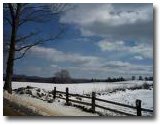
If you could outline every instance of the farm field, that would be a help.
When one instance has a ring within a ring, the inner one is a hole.
[[[64,91],[64,93],[67,86],[69,89],[69,93],[85,95],[91,95],[92,92],[95,92],[97,98],[103,99],[133,106],[135,106],[135,103],[136,99],[140,99],[142,102],[142,108],[145,108],[153,110],[153,82],[151,81],[123,81],[125,82],[105,83],[93,83],[67,84],[60,84],[42,83],[22,82],[13,82],[13,89],[17,89],[23,87],[32,86],[30,87],[35,87],[44,92],[41,93],[47,93],[48,91],[52,91],[54,88],[55,86],[58,91]],[[109,104],[97,101],[96,103],[101,105],[107,107],[118,110],[133,114],[137,113],[135,111],[127,108],[123,108],[119,106]],[[96,108],[96,110],[106,116],[106,115],[113,116],[120,116],[122,115],[113,112]],[[152,113],[142,112],[142,115],[145,116],[152,116]],[[56,103],[61,103],[62,105],[66,102],[64,100],[58,99]],[[35,97],[37,96],[36,89],[34,89],[33,88],[32,93]],[[83,99],[80,101],[90,102],[90,100],[88,99]],[[145,88],[144,84],[146,84],[150,86],[149,88]],[[24,92],[23,96],[27,96],[29,95]],[[86,106],[86,108],[89,108],[89,106]]]
[[[13,82],[13,89],[17,89],[17,88],[29,86],[36,87],[47,90],[53,90],[55,86],[56,88],[57,86],[57,90],[64,91],[65,91],[66,87],[68,87],[71,93],[86,94],[90,93],[94,91],[95,92],[111,92],[115,90],[116,89],[125,89],[134,88],[142,86],[145,82],[146,81],[125,81],[121,82],[112,82],[108,83],[102,82],[86,83],[79,83],[79,84],[77,83],[73,84],[75,83],[69,84],[59,84],[45,83],[41,83],[25,82]],[[148,81],[145,83],[152,85],[153,83],[152,81]]]

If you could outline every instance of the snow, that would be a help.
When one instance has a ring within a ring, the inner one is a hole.
[[[36,87],[47,90],[53,90],[55,86],[57,89],[57,90],[61,91],[65,91],[66,87],[70,88],[69,89],[69,92],[79,94],[86,94],[90,93],[94,91],[95,92],[109,91],[113,91],[113,90],[122,88],[123,89],[137,87],[142,85],[143,83],[144,85],[144,81],[124,81],[122,82],[116,82],[112,83],[106,82],[107,83],[103,82],[86,83],[75,84],[77,83],[67,84],[59,84],[45,83],[41,83],[25,82],[13,82],[13,89],[17,89],[17,88],[29,86]],[[153,84],[153,82],[151,81],[147,81],[148,84]]]
[[[65,100],[58,99],[58,100],[51,103],[44,102],[42,101],[47,101],[53,99],[53,95],[49,97],[49,91],[51,91],[56,87],[58,91],[65,91],[66,87],[68,87],[70,93],[81,94],[81,95],[88,94],[90,95],[92,91],[96,92],[96,97],[99,98],[112,101],[117,102],[124,104],[135,106],[135,102],[137,98],[138,99],[142,100],[142,108],[153,109],[153,81],[125,81],[121,82],[109,83],[105,83],[99,82],[93,83],[69,84],[61,84],[43,83],[23,82],[13,82],[12,87],[13,85],[13,89],[17,89],[21,87],[26,87],[28,86],[37,87],[32,90],[28,89],[23,90],[24,95],[21,95],[17,98],[29,98],[34,97],[38,98],[36,100],[40,99],[41,103],[37,102],[34,104],[37,104],[41,106],[46,105],[50,110],[50,106],[52,107],[50,111],[49,112],[53,110],[54,108],[58,112],[59,110],[63,112],[68,109],[63,110],[64,106],[63,107],[64,101]],[[136,114],[136,111],[128,108],[123,107],[97,101],[95,102],[99,105],[101,105],[109,108],[118,110],[133,114]],[[97,108],[95,109],[105,115],[116,116],[120,114],[118,114]],[[147,89],[143,88],[144,83],[148,83],[146,84],[151,85],[149,89]],[[145,116],[152,116],[152,113],[142,112],[144,117]],[[82,99],[81,97],[81,101],[85,101],[90,103],[92,101],[89,99]],[[79,100],[75,97],[69,97],[75,100],[75,99]],[[27,92],[32,93],[26,96]],[[84,107],[90,108],[90,106],[86,106]],[[60,107],[55,107],[57,106],[62,106]],[[77,111],[78,112],[73,115],[75,115],[79,112]],[[50,112],[49,115],[51,115]],[[81,114],[82,113],[78,114],[81,115]],[[14,95],[17,96],[19,95]],[[63,96],[65,95],[60,95]]]
[[[144,108],[153,110],[153,89],[149,90],[141,89],[137,89],[139,90],[133,90],[119,91],[115,93],[102,95],[101,95],[96,98],[99,98],[112,101],[117,102],[124,104],[130,105],[132,106],[136,106],[135,103],[136,99],[140,99],[142,102],[142,107]],[[118,110],[130,113],[132,114],[136,114],[136,110],[133,110],[129,108],[122,108],[121,106],[111,105],[110,105],[106,103],[105,104],[100,102],[97,104],[100,104],[104,106],[111,107]],[[143,116],[149,116],[147,115],[151,116],[152,114],[153,113],[143,112],[142,111]]]
[[[11,101],[12,102],[16,103],[16,104],[24,106],[41,115],[46,116],[96,116],[96,114],[87,113],[80,110],[74,107],[60,105],[58,102],[51,103],[47,103],[38,99],[33,98],[26,96],[21,95],[13,94],[12,95],[8,93],[5,90],[4,94],[4,98]]]
[[[144,108],[153,109],[153,89],[151,90],[147,90],[141,89],[139,90],[127,90],[124,92],[125,91],[121,91],[108,95],[109,94],[101,96],[97,97],[100,98],[110,100],[115,101],[126,104],[135,106],[135,101],[133,101],[137,99],[142,100],[143,109]]]

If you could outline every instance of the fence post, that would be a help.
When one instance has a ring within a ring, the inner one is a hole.
[[[136,102],[137,114],[137,116],[142,116],[141,109],[141,100],[138,100],[137,98]]]
[[[54,100],[56,97],[56,87],[54,87],[53,96]]]
[[[69,105],[69,90],[67,86],[66,91],[66,105]]]
[[[92,92],[92,109],[91,107],[92,112],[95,112],[95,92]]]

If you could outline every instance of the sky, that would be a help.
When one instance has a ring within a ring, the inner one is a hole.
[[[30,50],[23,59],[15,61],[14,74],[20,74],[32,76],[52,77],[58,71],[64,69],[68,70],[73,78],[100,78],[117,77],[121,76],[126,77],[131,77],[132,75],[153,76],[153,4],[138,4],[133,3],[127,4],[95,4],[72,4],[74,7],[62,14],[57,16],[52,20],[44,23],[32,23],[25,25],[20,29],[19,34],[24,34],[38,29],[42,33],[37,37],[40,39],[56,34],[61,28],[65,28],[63,34],[57,39],[53,41],[50,41],[44,44],[33,47]],[[9,34],[9,30],[8,26],[4,24],[4,34]],[[37,38],[33,38],[29,41],[33,41]],[[6,67],[4,62],[4,74]]]

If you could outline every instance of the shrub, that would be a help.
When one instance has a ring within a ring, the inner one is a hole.
[[[142,86],[142,89],[150,89],[150,85],[145,82]]]

